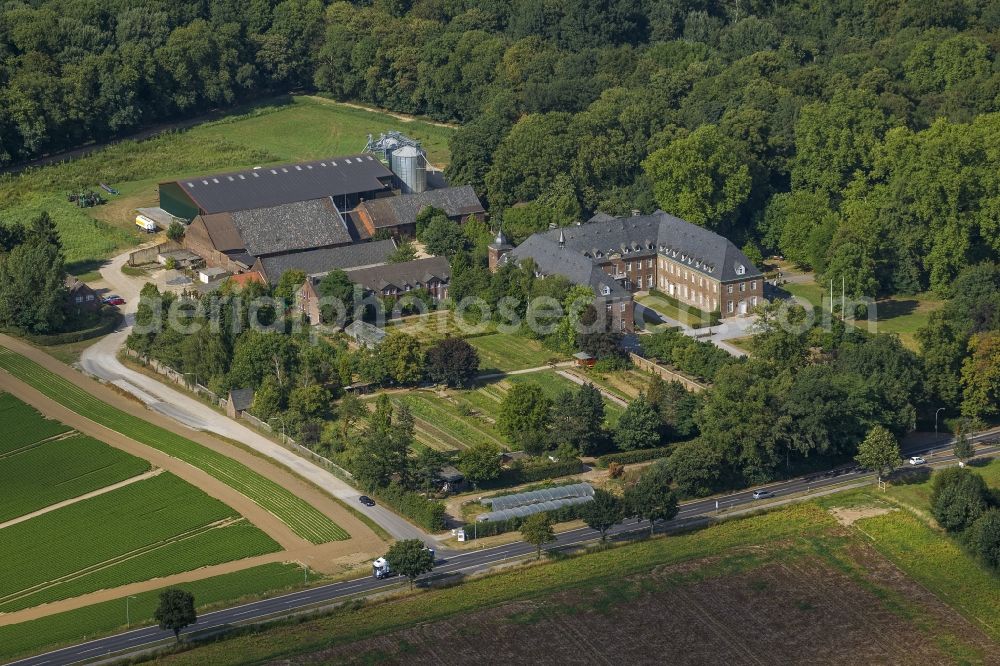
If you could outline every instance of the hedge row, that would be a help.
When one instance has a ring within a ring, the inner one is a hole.
[[[526,517],[515,517],[499,521],[484,521],[466,525],[462,528],[465,533],[466,539],[480,538],[518,530]],[[567,522],[579,518],[579,512],[583,504],[568,505],[546,512],[553,523]]]
[[[100,314],[100,322],[88,328],[72,331],[43,335],[31,335],[16,331],[11,331],[14,335],[19,336],[34,344],[45,346],[68,344],[103,336],[115,330],[118,326],[122,319],[121,313],[111,308],[103,308]]]
[[[413,521],[425,529],[432,531],[439,531],[445,529],[445,505],[441,502],[427,499],[420,494],[407,490],[396,484],[392,484],[374,493],[377,498],[403,516]]]
[[[503,470],[498,478],[489,484],[489,487],[497,488],[506,487],[542,481],[563,476],[580,473],[582,469],[582,462],[576,458],[563,461],[525,464],[518,461],[512,467]]]
[[[628,464],[638,463],[665,457],[669,456],[674,447],[658,447],[656,448],[640,449],[629,451],[607,454],[596,458],[596,465],[600,468],[607,468],[611,463]]]

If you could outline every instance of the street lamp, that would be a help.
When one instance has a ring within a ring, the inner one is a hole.
[[[945,407],[939,407],[935,412],[935,435],[937,438],[938,430],[938,418],[939,412],[945,409]]]
[[[130,626],[130,621],[129,600],[131,599],[138,598],[134,595],[126,597],[126,612],[127,628],[131,627]]]
[[[285,423],[282,416],[275,416],[268,419],[268,423],[276,419],[278,419],[281,423],[282,431],[282,435],[283,441],[287,439],[285,432]]]

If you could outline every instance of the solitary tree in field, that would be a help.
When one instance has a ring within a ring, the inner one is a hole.
[[[537,546],[536,559],[540,558],[542,546],[547,543],[553,542],[556,538],[554,532],[551,521],[546,512],[540,512],[528,516],[521,525],[520,532],[525,542]]]
[[[884,427],[879,425],[872,428],[859,446],[855,459],[858,464],[865,468],[876,472],[880,481],[883,474],[890,472],[901,464],[901,459],[899,445],[895,437]]]
[[[627,513],[640,519],[644,519],[650,521],[650,534],[653,534],[655,522],[670,520],[678,514],[678,501],[675,493],[671,490],[669,472],[664,460],[647,468],[635,485],[627,489],[624,497]]]
[[[392,545],[385,557],[392,571],[409,577],[411,590],[414,580],[419,576],[432,570],[434,565],[434,559],[431,551],[427,550],[419,539],[407,539],[396,542]]]
[[[196,622],[197,618],[194,603],[194,598],[191,593],[178,589],[167,589],[160,594],[158,606],[154,614],[154,619],[158,621],[160,629],[171,630],[175,633],[175,639],[179,642],[179,634],[182,629]]]
[[[582,505],[580,511],[580,516],[589,527],[600,532],[602,542],[606,541],[606,534],[609,529],[623,520],[625,515],[624,505],[621,499],[601,489],[596,489],[592,500]]]

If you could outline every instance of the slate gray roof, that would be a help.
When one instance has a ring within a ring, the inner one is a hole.
[[[250,388],[243,388],[239,389],[230,389],[230,399],[236,411],[243,411],[249,408],[252,404],[254,396],[254,389]]]
[[[186,178],[175,181],[206,213],[211,213],[270,207],[286,203],[387,189],[393,173],[373,155],[359,154],[293,164],[273,166],[234,172]]]
[[[270,283],[276,284],[286,270],[300,270],[311,276],[324,275],[334,270],[376,265],[385,263],[390,255],[396,248],[395,241],[389,240],[358,243],[353,245],[296,252],[259,258],[259,262],[262,273]]]
[[[289,203],[267,208],[257,208],[235,211],[230,214],[233,225],[241,238],[248,253],[258,257],[292,251],[352,243],[352,237],[346,224],[338,209],[329,198]]]
[[[628,298],[629,292],[601,269],[599,265],[579,252],[568,246],[560,246],[556,237],[549,237],[548,233],[533,235],[511,251],[506,257],[512,257],[519,263],[527,258],[533,259],[538,272],[545,275],[560,274],[576,284],[585,284],[592,287],[596,295],[608,298]]]
[[[467,186],[441,188],[420,193],[375,199],[364,202],[358,206],[366,209],[375,227],[389,227],[416,223],[416,216],[425,208],[430,206],[444,210],[450,218],[475,213],[484,213],[485,209],[471,186]]]
[[[426,287],[428,281],[434,278],[447,282],[450,278],[451,272],[447,259],[443,257],[431,257],[411,261],[366,268],[354,269],[346,271],[350,281],[372,291],[380,291],[389,286],[394,286],[398,289],[405,291],[408,286],[413,289]]]
[[[577,259],[567,259],[561,255],[568,254],[580,256],[593,267],[616,255],[623,259],[652,257],[659,252],[687,265],[690,269],[723,282],[762,275],[744,253],[725,237],[661,211],[649,215],[613,218],[599,214],[585,224],[554,229],[534,235],[513,251],[518,257],[533,256],[544,273],[555,272],[563,274],[572,280],[582,282],[584,264]],[[540,254],[548,262],[554,262],[558,270],[547,270],[536,255]],[[740,265],[745,269],[742,275],[737,272]],[[564,246],[559,244],[560,234],[564,240]]]

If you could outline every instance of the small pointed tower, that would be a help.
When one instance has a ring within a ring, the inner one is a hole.
[[[513,247],[507,240],[502,230],[502,223],[493,242],[488,247],[488,263],[490,272],[496,272],[503,258]]]

